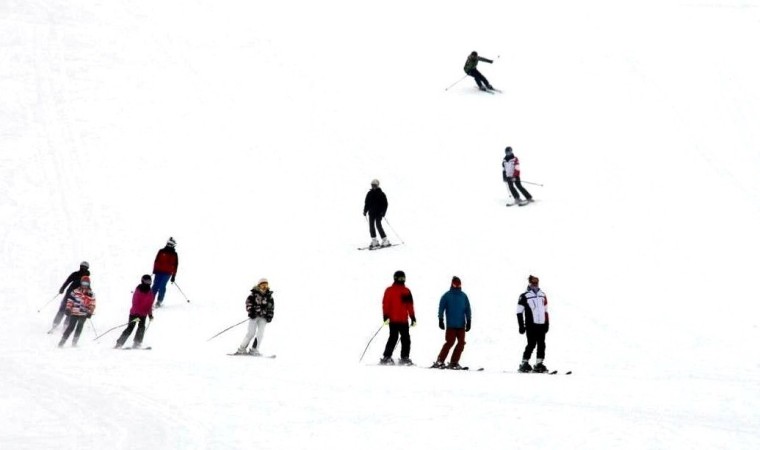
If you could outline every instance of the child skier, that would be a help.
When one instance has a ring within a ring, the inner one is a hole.
[[[121,348],[130,336],[136,324],[137,330],[133,343],[133,348],[140,348],[143,340],[146,327],[146,317],[153,321],[153,316],[152,312],[155,295],[151,289],[151,276],[147,274],[142,276],[140,284],[135,288],[132,301],[132,305],[129,315],[129,322],[127,327],[117,340],[115,348]]]
[[[78,288],[72,290],[67,298],[65,313],[69,317],[67,326],[64,331],[58,346],[62,348],[73,330],[74,334],[72,341],[72,346],[77,346],[85,321],[94,314],[96,304],[95,295],[90,286],[90,276],[83,276],[80,280],[80,284]]]

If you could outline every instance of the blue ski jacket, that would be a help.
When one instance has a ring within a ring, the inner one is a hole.
[[[471,311],[469,299],[465,293],[459,288],[453,287],[442,296],[439,305],[438,316],[439,320],[443,318],[445,313],[446,324],[447,328],[465,328],[465,325],[471,321]]]

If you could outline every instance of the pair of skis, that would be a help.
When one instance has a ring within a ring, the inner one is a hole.
[[[362,247],[358,247],[357,250],[369,250],[371,251],[385,249],[401,245],[402,244],[390,244],[392,245],[374,247],[368,246]]]
[[[244,356],[258,358],[263,358],[272,359],[276,358],[276,355],[257,355],[245,353],[229,353],[226,355],[233,356]]]

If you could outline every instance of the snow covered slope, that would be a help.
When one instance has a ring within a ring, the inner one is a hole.
[[[439,2],[435,6],[396,1],[375,5],[333,0],[321,2],[101,2],[33,0],[0,4],[0,274],[0,300],[7,317],[0,331],[0,449],[311,448],[567,448],[758,448],[759,307],[756,302],[760,182],[759,171],[760,66],[756,57],[760,3],[754,1],[711,3],[664,1],[610,5],[606,2]],[[388,332],[382,329],[361,363],[358,358],[381,323],[380,299],[395,270],[405,270],[420,324],[412,331],[412,357],[421,367],[432,362],[444,340],[436,320],[437,302],[457,274],[473,304],[473,326],[462,362],[485,372],[459,373],[375,366]],[[112,351],[118,331],[93,342],[95,335],[126,321],[132,291],[169,235],[178,240],[180,291],[173,286],[145,336],[151,352]],[[518,333],[513,308],[530,272],[540,277],[549,299],[553,325],[547,339],[547,365],[573,376],[514,375],[525,341]],[[76,349],[57,349],[58,335],[46,335],[57,301],[44,306],[82,259],[89,261],[99,308]],[[259,277],[269,278],[277,308],[262,351],[278,355],[274,360],[229,357],[245,333],[242,325],[207,343],[210,336],[245,318],[243,302]],[[373,253],[355,250],[370,241],[360,209],[372,178],[378,178],[390,201],[387,232],[399,246]],[[523,208],[504,208],[508,195],[499,170],[506,145],[513,147],[522,164],[523,180],[538,202]],[[479,67],[501,94],[481,94],[469,78],[444,91],[464,75],[461,68],[472,49],[496,62]]]

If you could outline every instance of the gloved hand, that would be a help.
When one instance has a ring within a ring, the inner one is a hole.
[[[272,318],[267,318],[266,321],[267,323],[271,323],[272,322]]]
[[[468,332],[470,331],[471,327],[471,321],[469,321],[465,326],[465,331]]]
[[[90,319],[92,317],[92,313],[88,313],[86,316],[86,319]]]
[[[61,288],[58,293],[61,294],[63,294],[64,290],[65,289]]]
[[[176,274],[173,274],[170,280],[172,282],[170,283],[175,283],[176,278]]]
[[[514,178],[512,177],[505,177],[505,182],[513,182],[514,180]]]
[[[364,211],[363,214],[366,218],[367,215],[367,211]]]
[[[519,333],[521,334],[525,334],[526,331],[524,326],[520,326],[519,329]]]
[[[439,323],[438,325],[441,330],[445,330],[445,326],[443,318],[441,318],[439,319]]]
[[[154,316],[151,314],[148,316],[151,321],[155,320],[154,319]]]
[[[69,310],[65,310],[65,313],[64,311],[65,316],[70,317],[71,315],[71,311]]]
[[[550,332],[549,331],[549,324],[547,321],[546,326],[546,333]]]
[[[384,318],[384,320],[383,324],[385,325],[389,325],[390,322],[388,318]]]
[[[417,323],[416,318],[412,318],[411,327],[415,327]]]

